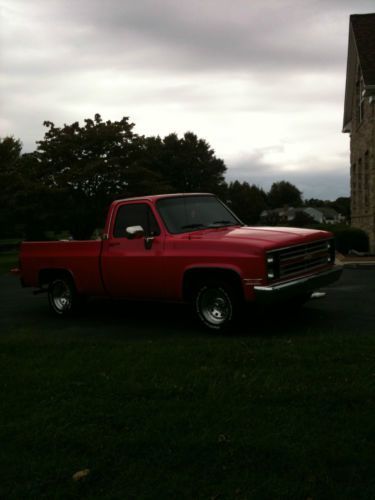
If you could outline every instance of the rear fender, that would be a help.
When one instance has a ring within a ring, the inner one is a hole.
[[[75,285],[76,283],[74,276],[71,270],[60,268],[49,268],[45,269],[40,269],[38,279],[39,287],[42,288],[48,285],[52,280],[63,277],[69,277]]]

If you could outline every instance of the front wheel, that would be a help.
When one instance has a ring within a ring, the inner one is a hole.
[[[223,331],[228,331],[233,325],[238,318],[240,306],[240,301],[238,295],[232,287],[224,283],[213,283],[203,283],[197,287],[194,297],[194,304],[195,312],[198,318],[203,325],[210,330]]]
[[[60,277],[62,278],[57,278],[50,283],[48,289],[48,298],[50,306],[53,312],[60,316],[66,316],[73,313],[77,308],[79,300],[73,281],[67,277]]]

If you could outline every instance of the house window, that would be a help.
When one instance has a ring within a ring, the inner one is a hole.
[[[360,102],[359,107],[360,121],[361,123],[364,117],[364,88],[363,81],[361,78],[360,83]]]
[[[359,126],[363,120],[364,116],[364,85],[362,76],[359,76],[357,81],[356,84],[356,116],[357,126]]]

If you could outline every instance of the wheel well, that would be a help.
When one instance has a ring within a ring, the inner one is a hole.
[[[72,275],[68,270],[64,269],[59,269],[53,268],[51,269],[44,269],[39,272],[39,286],[42,287],[49,284],[49,283],[55,279],[60,278],[65,278],[67,277],[73,281],[74,284],[74,279]]]
[[[214,280],[221,281],[230,284],[243,298],[243,291],[241,279],[238,273],[234,270],[219,268],[197,268],[195,269],[191,269],[185,272],[183,282],[183,297],[186,301],[190,299],[197,285],[205,280],[209,281]]]

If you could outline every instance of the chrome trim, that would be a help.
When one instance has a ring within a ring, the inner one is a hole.
[[[138,239],[144,237],[144,230],[142,226],[138,225],[133,225],[135,226],[130,226],[126,227],[125,232],[126,237],[129,239]]]
[[[297,249],[300,247],[306,246],[311,244],[328,243],[333,242],[335,238],[331,237],[327,237],[329,238],[325,238],[309,241],[307,242],[294,245],[290,245],[285,247],[275,248],[267,250],[267,254],[296,248]]]
[[[152,236],[150,237],[145,237],[144,240],[144,245],[146,250],[150,250],[152,248],[153,242],[155,238]]]
[[[332,238],[327,238],[281,248],[268,251],[266,254],[266,261],[268,272],[272,272],[273,276],[267,276],[272,280],[291,279],[299,275],[313,272],[315,270],[321,269],[334,262],[334,242]]]
[[[254,286],[254,289],[256,300],[262,301],[263,300],[267,302],[274,299],[279,300],[291,298],[298,295],[313,291],[337,281],[341,275],[343,270],[341,266],[336,266],[328,271],[310,275],[269,286]]]

